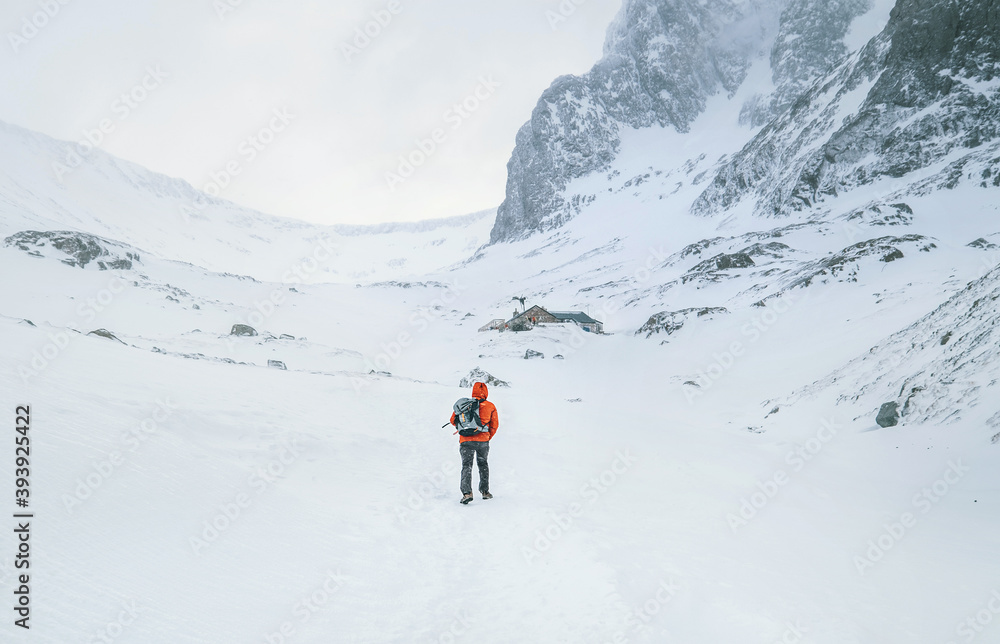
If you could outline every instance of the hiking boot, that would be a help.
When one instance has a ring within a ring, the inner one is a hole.
[[[464,504],[468,504],[469,502],[473,500],[473,494],[471,493],[465,493],[467,494],[463,494],[463,496],[461,500],[460,499],[460,503]]]
[[[482,492],[482,497],[484,500],[493,498],[493,496],[491,493],[487,492],[483,493]]]

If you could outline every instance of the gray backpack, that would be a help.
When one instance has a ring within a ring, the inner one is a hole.
[[[453,406],[455,418],[455,425],[460,436],[473,436],[488,431],[488,427],[483,424],[479,415],[479,400],[468,398],[460,398]]]

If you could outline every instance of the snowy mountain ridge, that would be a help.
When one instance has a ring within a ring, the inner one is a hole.
[[[418,223],[322,226],[265,214],[201,192],[182,180],[164,176],[96,149],[82,157],[79,165],[60,177],[53,169],[53,163],[79,147],[75,143],[65,142],[0,122],[0,145],[11,152],[0,159],[0,239],[25,231],[45,232],[73,230],[130,245],[147,254],[189,263],[220,272],[234,272],[266,279],[279,279],[287,270],[318,253],[329,257],[311,276],[312,281],[411,277],[464,259],[484,242],[490,211]],[[408,254],[415,243],[431,251],[421,255]],[[398,240],[386,239],[384,233],[400,233]],[[369,266],[361,270],[356,269],[367,258]]]
[[[579,201],[567,185],[574,179],[607,169],[620,152],[623,128],[670,128],[685,134],[713,97],[722,94],[732,98],[744,86],[748,87],[738,106],[739,122],[758,127],[781,113],[848,52],[846,41],[872,38],[883,25],[865,37],[858,34],[873,29],[873,25],[857,19],[884,12],[886,2],[791,0],[627,0],[607,34],[603,59],[585,76],[558,78],[543,96],[520,132],[508,168],[507,193],[491,235],[491,242],[509,241],[562,225],[579,211]],[[740,141],[749,139],[750,127],[732,131]]]

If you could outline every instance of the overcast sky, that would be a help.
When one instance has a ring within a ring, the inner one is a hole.
[[[4,0],[0,23],[4,38],[0,51],[0,120],[74,142],[107,126],[100,148],[159,172],[185,179],[202,190],[213,180],[223,197],[270,213],[325,223],[360,223],[422,219],[468,213],[498,205],[503,198],[506,170],[516,131],[528,117],[541,92],[560,74],[586,72],[600,56],[605,31],[622,0],[561,0],[566,19],[553,25],[549,11],[559,12],[560,0],[356,0],[279,2],[275,0]],[[400,154],[422,163],[407,178],[398,172]],[[370,41],[358,37],[356,29],[368,30]]]

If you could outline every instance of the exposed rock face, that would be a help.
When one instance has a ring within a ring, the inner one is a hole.
[[[93,262],[100,270],[117,269],[131,269],[134,262],[140,262],[140,256],[136,249],[86,233],[71,231],[32,231],[19,232],[6,238],[4,242],[6,246],[13,246],[35,257],[53,256],[66,265],[82,268]]]
[[[983,176],[992,180],[994,157],[1000,157],[1000,84],[995,80],[1000,72],[1000,9],[990,0],[943,2],[932,0],[898,0],[885,31],[858,54],[848,59],[768,126],[724,167],[692,207],[697,214],[715,214],[747,198],[753,199],[758,216],[782,215],[814,207],[826,199],[886,177],[899,178],[942,161],[948,155],[984,148],[973,160],[984,167]],[[971,157],[954,162],[936,182],[939,187],[952,187],[960,178]],[[849,103],[854,91],[866,91],[858,110]]]
[[[845,217],[845,221],[858,225],[879,226],[900,226],[912,223],[914,214],[912,208],[905,203],[881,204],[874,203],[850,213]]]
[[[690,308],[677,311],[664,311],[651,316],[647,322],[636,331],[636,335],[644,335],[647,339],[656,334],[663,333],[668,336],[680,330],[691,318],[700,318],[711,319],[716,315],[729,314],[728,310],[721,307],[704,307],[702,308]]]
[[[748,200],[757,216],[781,216],[815,208],[830,198],[886,178],[901,178],[954,158],[946,168],[914,182],[908,194],[922,194],[970,180],[986,187],[1000,185],[1000,16],[994,0],[898,0],[883,31],[855,54],[848,51],[845,39],[857,17],[873,9],[871,0],[626,0],[607,36],[603,58],[587,75],[559,77],[544,94],[519,134],[508,167],[507,192],[491,234],[491,243],[515,240],[562,225],[595,197],[565,192],[571,180],[608,168],[620,150],[623,130],[661,125],[685,133],[713,95],[737,91],[753,61],[767,55],[774,89],[751,98],[742,108],[741,122],[764,128],[739,152],[726,160],[691,208],[695,214],[715,215]],[[884,224],[905,223],[911,213],[889,208]],[[860,213],[877,219],[880,212]]]
[[[699,263],[693,267],[681,277],[682,284],[692,280],[717,281],[726,275],[723,271],[752,267],[756,265],[750,253],[761,255],[766,253],[765,245],[757,244],[755,246],[735,253],[721,253]],[[777,246],[788,248],[785,244],[776,244]]]
[[[819,78],[827,74],[849,54],[843,40],[853,20],[872,8],[872,0],[791,0],[782,12],[779,30],[770,52],[770,61],[775,91],[769,96],[757,95],[745,104],[740,116],[741,122],[754,126],[763,125],[789,108]]]
[[[990,250],[995,249],[999,246],[983,238],[979,238],[970,243],[966,245],[973,248],[977,248],[985,250]]]
[[[573,200],[564,198],[563,191],[570,180],[607,167],[619,151],[621,129],[660,125],[686,132],[694,119],[705,109],[707,99],[720,92],[734,93],[744,79],[750,63],[771,28],[769,24],[787,0],[627,0],[608,31],[603,58],[584,76],[560,76],[543,94],[529,120],[517,133],[515,150],[508,164],[507,192],[491,234],[491,243],[516,240],[538,231],[556,227],[575,214]]]
[[[849,52],[845,39],[856,19],[873,8],[873,0],[626,0],[608,31],[602,59],[584,76],[561,76],[543,94],[529,120],[518,133],[508,168],[507,192],[491,234],[491,243],[515,240],[559,226],[572,217],[593,197],[565,193],[570,180],[608,168],[620,150],[622,132],[628,128],[669,127],[685,133],[706,107],[708,99],[722,92],[732,96],[745,80],[752,62],[763,59],[769,64],[773,88],[751,97],[743,106],[739,121],[750,126],[762,126],[791,111],[798,111],[797,125],[781,129],[782,136],[798,140],[796,149],[841,126],[839,104],[822,114],[822,128],[802,126],[816,116],[809,102],[830,103],[814,86],[822,78],[835,87],[849,81],[844,94],[875,78],[883,68],[890,35],[846,68]],[[737,176],[730,176],[741,191],[756,182],[784,156],[795,159],[796,151],[780,152],[789,142],[766,142],[753,161],[746,159]],[[795,104],[810,95],[814,97],[801,106]],[[714,210],[703,203],[700,211]]]
[[[841,281],[856,281],[862,262],[868,259],[876,259],[885,264],[905,257],[901,247],[909,247],[921,252],[931,252],[937,245],[921,235],[911,234],[900,237],[889,236],[871,239],[854,244],[822,259],[807,263],[787,278],[785,289],[810,286],[815,280],[824,281],[829,278],[837,278]]]

